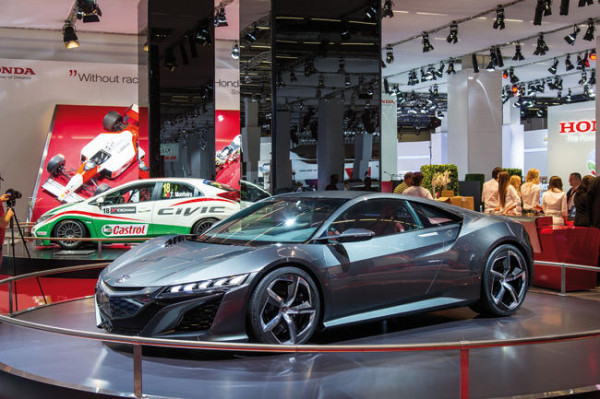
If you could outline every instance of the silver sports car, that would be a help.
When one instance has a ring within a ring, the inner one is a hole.
[[[136,247],[117,259],[101,273],[96,289],[96,314],[98,326],[114,333],[171,338],[213,340],[251,340],[264,343],[299,344],[307,342],[319,329],[449,307],[468,306],[486,315],[505,316],[514,313],[523,303],[533,272],[532,253],[527,234],[520,224],[503,217],[488,216],[434,201],[389,194],[331,191],[327,192],[293,193],[270,197],[235,214],[200,236],[163,236]]]

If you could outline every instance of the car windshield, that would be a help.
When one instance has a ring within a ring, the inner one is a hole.
[[[258,245],[268,243],[298,243],[307,241],[311,236],[334,211],[344,203],[347,199],[315,198],[280,198],[263,201],[243,210],[206,232],[200,239],[206,242],[226,244]]]

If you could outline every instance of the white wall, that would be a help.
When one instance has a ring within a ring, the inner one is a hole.
[[[534,168],[539,170],[539,174],[541,177],[548,176],[548,142],[547,140],[548,132],[546,128],[541,130],[528,131],[524,133],[524,140],[523,144],[524,152],[524,162],[523,173],[525,177],[528,170]]]

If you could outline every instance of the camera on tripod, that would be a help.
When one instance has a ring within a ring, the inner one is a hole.
[[[22,197],[22,196],[21,192],[11,188],[9,188],[6,192],[6,193],[9,197],[7,204],[8,207],[14,207],[16,203],[16,200]]]

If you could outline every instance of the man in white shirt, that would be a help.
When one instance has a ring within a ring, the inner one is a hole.
[[[492,178],[484,183],[483,187],[482,196],[482,202],[484,205],[484,211],[489,213],[495,211],[493,210],[499,206],[498,180],[497,182],[498,174],[503,170],[499,167],[495,167],[492,172]]]
[[[574,206],[574,199],[576,191],[580,184],[582,178],[580,173],[576,172],[570,174],[569,179],[569,183],[571,187],[568,191],[566,195],[567,195],[567,206],[569,213],[570,213]]]

